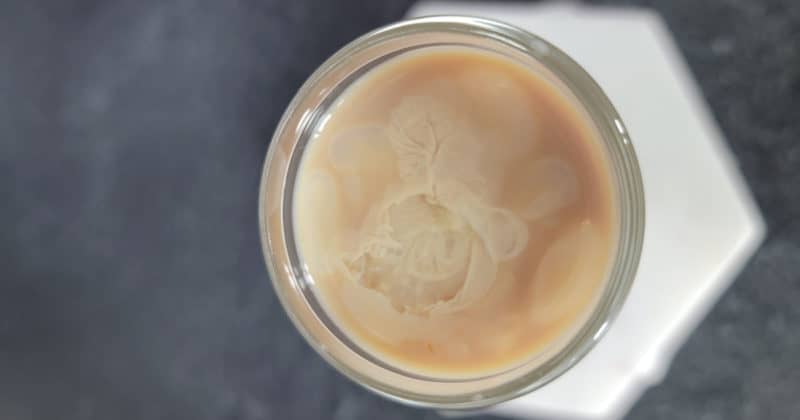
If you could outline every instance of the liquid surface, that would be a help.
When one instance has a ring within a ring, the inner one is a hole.
[[[305,151],[298,174],[293,207],[297,245],[325,308],[343,331],[378,358],[407,370],[425,374],[479,374],[503,370],[528,360],[573,333],[590,311],[603,287],[616,239],[615,211],[607,165],[596,136],[585,116],[548,80],[508,59],[488,53],[454,48],[405,54],[377,67],[348,89],[324,119]]]

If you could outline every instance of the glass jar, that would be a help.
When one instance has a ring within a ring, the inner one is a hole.
[[[320,66],[300,89],[288,107],[273,136],[264,166],[259,199],[260,232],[265,259],[275,290],[294,325],[317,352],[340,372],[361,385],[381,395],[407,404],[442,409],[472,409],[492,405],[524,394],[544,385],[569,369],[597,343],[621,308],[633,281],[641,252],[644,229],[644,201],[641,177],[635,153],[622,121],[603,91],[578,64],[550,43],[521,29],[491,20],[469,17],[439,16],[402,21],[373,31],[348,44]],[[387,364],[352,341],[325,312],[314,291],[313,280],[304,267],[297,249],[293,232],[292,196],[299,163],[315,129],[338,97],[364,74],[387,60],[407,52],[448,45],[480,49],[504,55],[531,69],[561,89],[592,122],[604,149],[611,172],[618,217],[618,238],[609,276],[594,308],[576,332],[559,345],[512,369],[487,376],[459,379],[420,376]]]

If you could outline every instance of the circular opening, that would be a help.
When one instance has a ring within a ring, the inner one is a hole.
[[[538,388],[568,370],[597,342],[621,307],[633,280],[641,249],[644,225],[643,195],[639,170],[635,155],[620,118],[596,83],[573,61],[558,49],[540,38],[508,25],[483,19],[459,17],[435,17],[405,21],[376,30],[347,45],[322,65],[303,86],[290,104],[273,137],[264,167],[259,204],[261,235],[265,258],[274,287],[289,316],[306,339],[324,358],[341,372],[365,387],[390,398],[410,404],[431,407],[457,409],[482,407],[506,400]],[[298,254],[293,228],[293,190],[301,157],[310,138],[336,100],[350,85],[379,64],[404,53],[439,46],[458,46],[492,51],[532,67],[537,67],[580,105],[594,125],[605,150],[615,189],[618,219],[618,239],[608,280],[594,308],[578,331],[551,352],[504,371],[481,376],[463,377],[432,377],[403,370],[372,355],[344,334],[326,313],[314,292],[313,280],[305,268]]]

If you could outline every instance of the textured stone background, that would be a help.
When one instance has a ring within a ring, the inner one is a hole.
[[[241,420],[305,418],[368,419],[438,418],[435,414],[389,403],[362,390],[328,368],[299,337],[278,305],[264,271],[256,229],[257,183],[269,136],[295,89],[325,57],[359,34],[403,16],[408,1],[286,1],[92,0],[58,1],[0,1],[0,333],[0,419],[99,419]],[[736,155],[769,224],[769,239],[680,353],[666,381],[646,394],[629,416],[633,419],[790,419],[800,414],[800,82],[800,4],[795,1],[630,1],[655,8],[664,15]]]

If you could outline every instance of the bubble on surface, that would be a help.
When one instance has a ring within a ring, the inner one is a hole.
[[[502,165],[528,154],[538,145],[537,137],[538,125],[535,117],[537,113],[531,103],[527,86],[500,69],[480,68],[471,68],[463,71],[458,80],[471,87],[466,92],[484,111],[481,115],[483,122],[481,128],[488,143],[493,145],[485,157],[493,165]]]
[[[388,132],[385,127],[377,124],[367,124],[347,129],[332,139],[328,149],[328,157],[342,186],[344,202],[351,210],[361,209],[367,204],[366,200],[382,191],[386,184],[390,183],[396,172],[396,158],[389,142]]]
[[[386,128],[378,124],[364,124],[347,129],[333,138],[328,149],[328,155],[333,167],[340,171],[366,173],[379,173],[394,166],[395,159],[390,145]]]
[[[512,200],[512,206],[520,216],[527,220],[534,221],[554,214],[572,204],[578,199],[579,193],[578,179],[574,170],[571,165],[562,159],[554,157],[546,157],[536,161],[532,164],[523,166],[517,175],[519,180],[525,183],[527,187],[523,192],[518,192]]]
[[[590,221],[584,221],[572,227],[548,247],[539,264],[534,276],[531,290],[533,303],[530,309],[530,313],[533,321],[541,323],[553,322],[568,313],[574,312],[576,306],[583,304],[580,292],[587,289],[586,285],[595,280],[593,276],[597,275],[596,270],[593,269],[603,244],[598,233]]]
[[[332,272],[333,257],[326,250],[333,249],[337,246],[336,239],[336,228],[341,222],[341,209],[340,190],[334,178],[329,172],[322,170],[317,170],[307,174],[305,182],[306,193],[299,196],[299,202],[295,204],[300,208],[311,209],[325,208],[326,212],[321,212],[315,216],[319,222],[314,228],[314,232],[306,231],[312,226],[297,226],[301,231],[301,237],[312,237],[318,242],[318,246],[312,247],[303,254],[307,264],[319,268],[321,273],[328,273]]]

